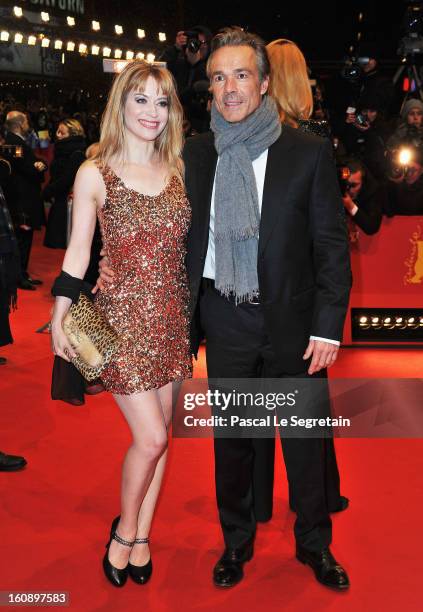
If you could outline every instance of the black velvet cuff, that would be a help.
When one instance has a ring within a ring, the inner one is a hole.
[[[67,297],[71,299],[73,303],[77,303],[83,286],[83,280],[72,276],[62,270],[59,276],[55,280],[53,286],[51,290],[52,295],[56,297],[61,296]]]

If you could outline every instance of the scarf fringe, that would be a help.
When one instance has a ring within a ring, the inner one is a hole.
[[[235,299],[235,304],[238,305],[245,302],[248,302],[257,297],[259,291],[258,287],[257,289],[250,290],[241,294],[237,294],[236,290],[234,285],[226,285],[222,287],[215,285],[215,287],[220,294],[225,298],[234,297]]]

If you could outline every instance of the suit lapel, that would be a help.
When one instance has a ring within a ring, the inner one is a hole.
[[[289,154],[294,145],[289,130],[283,125],[281,137],[269,148],[267,160],[262,205],[259,240],[259,255],[263,252],[274,228],[277,224],[279,216],[283,208],[284,197],[286,196],[292,176],[292,165],[289,161]]]

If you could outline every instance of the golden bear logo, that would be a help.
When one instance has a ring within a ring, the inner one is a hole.
[[[423,284],[423,239],[420,225],[417,227],[417,231],[413,232],[412,236],[410,240],[412,247],[410,256],[406,259],[404,263],[408,270],[404,278],[404,284]]]

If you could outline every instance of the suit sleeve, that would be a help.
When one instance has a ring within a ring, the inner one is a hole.
[[[324,141],[320,147],[311,189],[310,206],[311,231],[312,235],[314,271],[316,282],[316,295],[311,332],[312,336],[342,340],[343,327],[348,305],[352,279],[351,274],[348,238],[342,199],[336,175],[336,171],[330,141]]]

